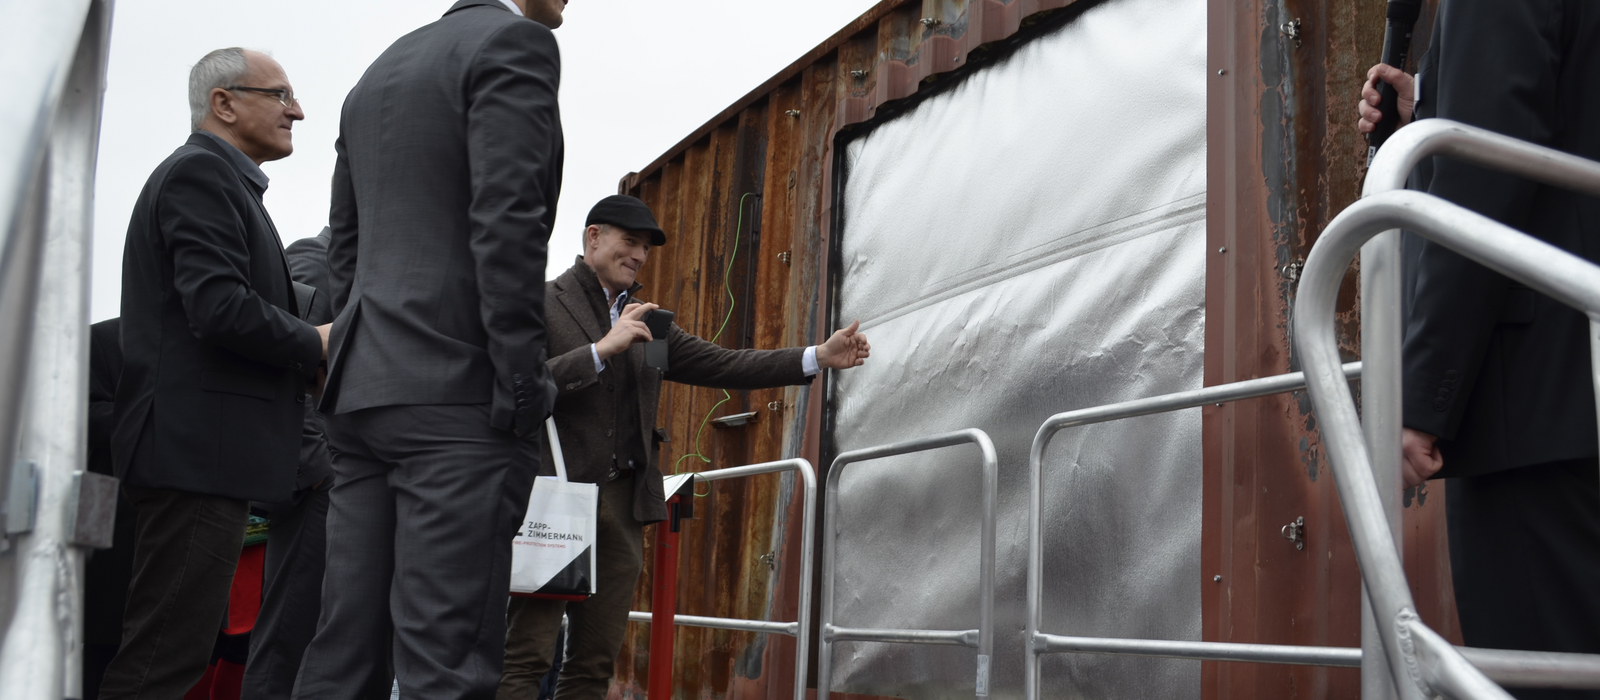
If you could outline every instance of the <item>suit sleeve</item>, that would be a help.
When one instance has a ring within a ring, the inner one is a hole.
[[[812,378],[805,375],[802,366],[803,348],[771,350],[735,350],[727,349],[685,332],[674,323],[669,333],[669,371],[663,376],[666,380],[699,386],[733,390],[749,390],[810,383]]]
[[[557,45],[548,29],[533,21],[512,21],[491,37],[474,61],[468,85],[467,142],[471,181],[470,242],[478,286],[480,316],[488,337],[488,352],[496,373],[498,398],[509,388],[510,403],[497,398],[491,412],[491,423],[526,435],[535,431],[547,415],[554,395],[544,357],[546,330],[543,318],[547,245],[556,205],[551,184],[560,182],[560,163],[557,142],[561,129],[557,102],[560,66]]]
[[[268,365],[294,369],[310,379],[322,357],[321,341],[316,329],[284,309],[267,302],[250,287],[249,279],[250,252],[241,232],[242,223],[237,204],[218,183],[236,180],[236,176],[222,159],[208,154],[187,157],[173,165],[164,187],[159,213],[161,231],[173,262],[174,284],[193,332],[199,338]]]
[[[556,397],[559,398],[597,384],[599,379],[593,360],[591,345],[585,344],[550,359],[548,365],[557,390]]]
[[[325,294],[329,295],[329,308],[334,318],[339,315],[351,295],[357,260],[358,228],[357,206],[349,168],[349,161],[343,137],[339,136],[335,143],[336,160],[332,184],[329,218],[330,238],[326,254],[327,273]]]
[[[1434,91],[1436,116],[1451,119],[1538,144],[1552,145],[1556,129],[1556,88],[1561,60],[1562,3],[1557,0],[1453,0],[1442,5]],[[1404,424],[1408,427],[1453,440],[1504,303],[1509,283],[1505,278],[1435,243],[1425,242],[1418,257],[1414,297],[1408,319],[1405,346]],[[1521,230],[1526,230],[1536,185],[1530,181],[1442,157],[1435,158],[1429,193]]]

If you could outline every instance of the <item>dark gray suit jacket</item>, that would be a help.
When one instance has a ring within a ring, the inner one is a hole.
[[[545,363],[544,280],[546,245],[556,214],[564,149],[556,96],[560,70],[557,44],[548,28],[512,13],[497,0],[460,0],[439,20],[399,39],[375,61],[348,96],[342,114],[330,212],[330,278],[333,307],[340,310],[331,330],[329,376],[321,406],[325,415],[393,405],[491,404],[491,425],[527,436],[540,430],[554,392]]]
[[[1404,348],[1404,425],[1439,437],[1445,465],[1438,477],[1459,477],[1596,455],[1596,404],[1589,376],[1590,354],[1587,317],[1436,244],[1424,243],[1418,253]],[[1450,0],[1442,4],[1431,49],[1433,80],[1424,79],[1423,117],[1431,113],[1592,159],[1600,159],[1600,51],[1600,4],[1584,0]],[[1480,213],[1592,261],[1600,262],[1600,200],[1439,156],[1426,186],[1430,193]]]
[[[295,241],[285,249],[293,281],[314,288],[317,292],[305,317],[310,324],[319,325],[330,323],[333,317],[328,290],[327,249],[331,230],[326,227],[316,236]],[[325,438],[322,419],[312,402],[307,401],[302,431],[301,446],[295,488],[297,494],[316,485],[332,475],[331,460]]]
[[[579,257],[575,265],[546,286],[546,318],[549,324],[550,367],[558,387],[554,413],[570,481],[601,483],[608,478],[613,441],[606,434],[616,422],[617,410],[636,410],[641,433],[636,438],[650,463],[635,478],[634,516],[644,524],[666,519],[662,481],[653,435],[662,380],[730,390],[746,390],[810,383],[802,368],[803,349],[757,350],[729,350],[671,326],[668,339],[669,371],[665,374],[644,364],[644,344],[634,344],[626,351],[607,360],[607,364],[629,363],[636,379],[632,394],[615,384],[616,372],[597,372],[590,347],[610,331],[604,293],[593,271]],[[548,444],[543,446],[544,475],[555,474]]]
[[[295,298],[281,242],[261,200],[263,190],[243,174],[221,143],[197,133],[154,170],[136,202],[128,230],[124,256],[121,305],[121,341],[124,363],[115,399],[112,451],[117,474],[126,484],[268,502],[287,500],[293,487],[307,384],[322,356],[321,340],[314,328],[297,317]]]

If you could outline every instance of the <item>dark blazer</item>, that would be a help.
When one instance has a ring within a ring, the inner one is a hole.
[[[375,61],[348,96],[342,114],[330,214],[332,232],[329,253],[332,307],[340,309],[330,340],[330,370],[321,410],[334,414],[388,405],[491,404],[491,425],[526,435],[540,429],[553,394],[545,364],[544,284],[545,255],[559,193],[564,144],[556,99],[560,68],[557,44],[547,27],[518,16],[496,0],[460,0],[439,20],[399,39]]]
[[[1419,254],[1405,341],[1404,419],[1406,426],[1439,436],[1445,467],[1438,476],[1456,477],[1597,455],[1596,421],[1586,317],[1439,246],[1427,242]],[[1432,89],[1424,81],[1424,102],[1433,101],[1432,113],[1591,159],[1600,159],[1600,51],[1600,5],[1586,0],[1451,0],[1441,4]],[[1435,158],[1428,191],[1593,261],[1600,261],[1600,200],[1442,158]]]
[[[605,362],[609,364],[628,362],[636,379],[634,393],[628,395],[613,383],[614,373],[597,372],[590,347],[610,331],[604,291],[593,272],[580,256],[574,266],[546,286],[546,317],[549,327],[550,367],[558,387],[554,413],[570,481],[604,483],[611,468],[612,440],[606,435],[619,410],[637,410],[641,453],[648,456],[649,464],[635,479],[634,517],[646,524],[667,518],[653,432],[662,380],[737,391],[810,383],[802,368],[803,349],[757,350],[730,350],[706,341],[671,325],[668,340],[668,372],[664,374],[644,364],[644,344],[636,344]],[[554,475],[549,446],[544,445],[542,474]]]
[[[113,548],[93,551],[85,563],[83,642],[87,644],[116,646],[121,640],[126,598],[131,579],[137,513],[132,503],[119,491],[114,522]],[[120,343],[119,319],[113,318],[90,325],[89,375],[88,470],[109,476],[114,474],[111,439],[114,417],[114,399],[123,364]]]
[[[310,324],[319,325],[331,322],[333,315],[330,308],[328,278],[327,252],[330,230],[326,226],[317,236],[296,240],[285,249],[293,281],[314,288],[317,293],[305,318]],[[302,429],[300,455],[294,489],[298,494],[332,476],[331,457],[327,447],[322,418],[311,401],[307,401]]]
[[[263,189],[246,177],[220,143],[197,133],[156,168],[136,201],[125,244],[121,302],[121,337],[124,365],[116,396],[112,447],[117,474],[126,484],[261,501],[285,500],[293,487],[306,385],[322,358],[321,341],[313,326],[297,318],[293,290],[281,242],[261,200]]]

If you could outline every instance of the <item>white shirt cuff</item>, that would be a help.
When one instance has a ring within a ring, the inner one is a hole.
[[[595,344],[591,344],[591,352],[597,374],[605,369],[604,364],[599,357]]]
[[[816,357],[816,346],[809,346],[803,351],[802,360],[802,369],[805,376],[810,377],[816,375],[820,370]]]

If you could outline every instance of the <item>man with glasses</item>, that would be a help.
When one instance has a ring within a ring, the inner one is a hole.
[[[304,657],[293,697],[324,700],[386,697],[396,676],[401,697],[434,700],[492,697],[500,678],[504,651],[512,539],[524,514],[538,464],[539,439],[555,393],[545,356],[544,279],[546,248],[559,196],[563,143],[557,100],[559,53],[551,28],[560,22],[562,0],[459,0],[440,19],[397,40],[368,69],[346,98],[338,138],[330,214],[329,275],[335,316],[323,410],[335,477],[327,519],[327,563],[318,631]]]
[[[114,400],[111,448],[114,467],[128,497],[138,509],[132,579],[124,615],[121,648],[106,670],[99,698],[180,698],[202,677],[227,611],[230,585],[243,542],[250,501],[288,501],[295,483],[305,397],[325,356],[328,327],[305,323],[277,232],[261,200],[269,181],[259,165],[292,154],[291,126],[304,118],[281,66],[264,54],[229,47],[208,53],[190,72],[191,137],[154,170],[135,205],[126,238],[121,303],[121,341],[124,363]]]

